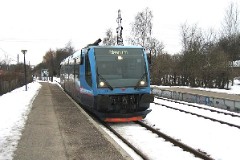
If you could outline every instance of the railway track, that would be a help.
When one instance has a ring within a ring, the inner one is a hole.
[[[192,112],[187,110],[183,108],[178,108],[168,105],[162,103],[154,102],[154,104],[163,106],[170,109],[177,110],[181,112],[182,112],[193,115],[206,119],[223,124],[240,129],[240,125],[228,122],[212,117],[206,116],[202,114]],[[240,118],[239,115],[237,115],[229,113],[229,114],[225,112],[218,111],[210,109],[206,109],[206,108],[193,105],[190,105],[183,103],[175,101],[173,102],[176,103],[177,103],[186,105],[199,108],[200,109],[209,110],[209,111],[218,113],[231,116],[238,118]],[[158,97],[158,99],[161,99],[161,98]],[[165,99],[163,99],[163,100],[167,100]]]
[[[193,147],[194,150],[198,152],[204,156],[205,155],[206,157],[200,159],[212,159],[214,159],[209,156],[210,155],[213,157],[218,157],[207,147],[205,149],[205,146],[210,146],[208,145],[203,146],[199,145],[203,143],[199,143],[197,146],[196,144],[190,142],[194,142],[193,140],[191,141],[187,141],[189,140],[184,137],[178,136],[181,129],[177,130],[174,131],[176,132],[168,132],[168,130],[164,130],[166,129],[155,123],[156,122],[155,120],[151,120],[149,121],[145,121],[146,123],[153,124],[154,128],[158,128],[163,129],[165,133],[169,133],[170,136],[160,136],[156,133],[153,133],[156,131],[151,131],[151,125],[149,129],[146,127],[141,127],[147,129],[144,129],[149,131],[147,132],[151,132],[153,137],[154,137],[155,134],[155,142],[151,143],[155,146],[151,146],[151,148],[156,148],[155,145],[158,145],[159,141],[156,140],[159,139],[164,139],[164,141],[168,141],[172,146],[179,146],[174,148],[180,148],[186,152],[194,158],[185,158],[186,159],[195,159],[199,159],[194,153],[187,151],[189,149],[184,149],[184,147],[181,147],[181,140],[192,146],[195,146],[195,150]],[[135,145],[137,144],[131,142],[128,138],[124,137],[126,134],[125,135],[120,132],[119,133],[118,127],[113,127],[112,124],[106,124],[110,126],[110,128],[106,127],[107,128],[113,133],[115,132],[118,134],[114,134],[120,139],[127,145],[138,155],[139,155],[140,159],[147,159],[145,160],[152,159],[169,159],[167,158],[162,158],[156,157],[158,158],[152,158],[150,153],[149,150],[144,152],[145,149],[149,147],[145,146],[144,145],[146,144],[139,141],[139,143],[143,145],[142,148],[139,148],[139,145]],[[132,130],[132,126],[134,129],[134,126],[138,126],[138,128],[141,128],[139,123],[138,121],[135,125],[135,123],[131,123],[129,127],[130,129],[127,131]],[[169,141],[168,138],[175,137],[179,139],[175,139],[176,143],[176,144],[172,143],[170,139]],[[161,149],[156,150],[153,151],[156,153],[162,154],[163,150]],[[172,111],[163,107],[157,107],[159,106],[155,107],[161,110],[167,110],[172,112],[173,110]],[[91,116],[95,117],[94,120],[99,121],[99,119],[94,116],[90,113],[88,112]],[[232,116],[232,114],[224,114],[226,115],[230,115],[230,116],[238,118],[240,116]],[[192,136],[189,134],[188,136],[187,132],[182,135],[187,135],[188,137]],[[202,140],[204,141],[206,139],[209,141],[208,139],[203,136]],[[122,123],[122,124],[127,126],[130,124],[128,123]],[[140,132],[135,135],[132,136],[138,136],[139,133],[141,136],[141,132]],[[201,107],[197,106],[197,108],[202,108],[205,110],[207,110],[203,107]],[[235,130],[234,128],[230,127],[231,128],[227,127],[231,130]],[[166,124],[164,119],[162,120],[163,124]],[[172,159],[176,159],[180,160],[179,158],[175,158],[179,156],[174,156],[176,157]],[[199,139],[202,137],[197,137],[194,139]],[[202,117],[204,116],[198,115],[195,116]],[[219,125],[221,129],[223,125]],[[177,126],[171,125],[176,128]],[[158,105],[160,104],[158,103],[154,103]],[[201,131],[197,132],[201,134]],[[180,114],[181,115],[185,116],[186,115]],[[159,132],[159,129],[156,130]],[[191,117],[193,116],[189,116],[187,117]],[[175,154],[174,152],[171,154]],[[182,104],[186,105],[185,103]],[[188,112],[191,114],[193,113]],[[170,116],[168,117],[171,117],[171,113]],[[160,116],[163,117],[164,115]],[[183,108],[185,107],[180,107]],[[187,130],[189,129],[184,129]],[[123,138],[120,137],[122,136]],[[191,146],[190,149],[191,151]]]
[[[191,154],[198,158],[206,160],[214,160],[210,156],[203,152],[197,149],[195,149],[183,143],[178,140],[171,137],[148,125],[140,121],[136,121],[135,123],[129,124],[124,124],[127,126],[131,125],[129,126],[132,128],[137,127],[141,128],[145,128],[140,132],[151,132],[152,136],[156,137],[156,141],[160,138],[164,140],[160,142],[162,143],[169,143],[173,144],[169,146],[174,147],[178,147],[182,149],[183,154]],[[137,147],[131,142],[125,138],[123,134],[119,133],[119,131],[117,131],[119,128],[119,126],[116,127],[116,124],[111,124],[105,123],[103,122],[102,124],[126,144],[133,150],[134,150],[136,154],[138,154],[143,160],[155,159],[150,157],[152,156],[148,154],[146,154],[146,150],[144,153],[144,147],[142,147],[142,149]],[[156,143],[152,144],[152,145],[155,149],[155,146],[160,145]],[[121,124],[120,128],[123,127]],[[137,133],[140,134],[144,134],[142,133]],[[175,153],[170,153],[173,154]]]

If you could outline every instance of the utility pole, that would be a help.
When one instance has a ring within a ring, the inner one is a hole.
[[[117,45],[119,45],[123,46],[124,45],[123,42],[122,33],[123,27],[121,25],[122,18],[121,17],[121,11],[119,8],[118,13],[118,17],[116,21],[117,21],[118,25],[117,29],[116,27],[117,39]]]
[[[27,91],[27,79],[26,66],[25,55],[27,51],[28,50],[21,50],[24,55],[24,71],[25,75],[24,73],[25,77],[25,91]]]

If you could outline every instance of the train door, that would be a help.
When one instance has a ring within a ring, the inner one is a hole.
[[[81,82],[81,86],[80,90],[82,97],[81,95],[81,100],[83,104],[89,106],[89,107],[93,107],[93,101],[94,99],[92,87],[92,78],[91,65],[89,57],[88,53],[87,55],[86,53],[84,59],[84,63],[83,65],[85,66],[83,79]]]

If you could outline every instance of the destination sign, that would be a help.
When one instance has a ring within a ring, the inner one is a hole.
[[[127,55],[128,53],[128,51],[126,50],[109,50],[109,53],[115,55]]]

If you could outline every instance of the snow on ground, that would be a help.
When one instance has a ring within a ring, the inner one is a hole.
[[[180,148],[167,141],[163,138],[159,137],[155,134],[143,127],[134,123],[125,123],[121,124],[117,123],[119,124],[111,124],[111,127],[119,133],[128,141],[137,148],[149,158],[147,159],[156,160],[200,160],[202,159],[196,157],[192,154],[188,152],[184,151]],[[133,155],[129,153],[134,160],[139,160],[142,158],[136,157],[133,153]],[[110,134],[112,137],[111,133]],[[123,148],[126,150],[124,147]]]
[[[19,140],[21,136],[21,132],[24,127],[28,114],[29,113],[31,109],[32,103],[38,92],[41,86],[38,82],[34,82],[27,85],[27,91],[25,91],[25,86],[19,88],[12,91],[1,96],[0,97],[0,159],[3,160],[12,159],[12,156],[13,152],[16,148],[18,141]]]
[[[238,128],[225,125],[206,119],[195,116],[190,114],[186,114],[182,112],[174,110],[168,108],[153,104],[151,106],[152,112],[145,117],[145,122],[154,126],[159,129],[164,133],[179,140],[184,143],[194,148],[199,149],[205,152],[215,159],[222,160],[238,160],[240,157],[238,151],[240,147],[240,131]],[[173,107],[176,107],[180,104],[172,104]],[[232,117],[225,116],[229,118],[235,119]],[[159,100],[155,99],[156,103]],[[161,103],[164,103],[161,99]],[[239,117],[238,119],[238,125],[239,123]]]
[[[41,86],[38,82],[33,82],[28,85],[28,91],[25,91],[25,86],[24,86],[6,94],[0,96],[0,160],[4,159],[5,160],[12,159],[13,152],[15,151],[19,138],[20,140],[22,130],[23,130],[29,112],[31,111],[32,103],[38,92]],[[155,124],[160,127],[165,126],[171,126],[174,121],[177,117],[174,117],[173,113],[168,113],[172,115],[169,120],[170,121],[162,120],[160,114],[154,105],[150,105],[153,110],[147,117],[146,120],[150,123]],[[216,127],[216,132],[210,133],[207,129],[205,135],[207,138],[208,136],[212,137],[212,141],[204,143],[203,146],[197,146],[199,147],[212,150],[215,152],[217,151],[212,148],[219,148],[219,146],[212,146],[218,143],[212,143],[210,142],[218,140],[222,137],[217,136],[221,131],[217,130],[218,126],[212,125],[212,121],[207,128]],[[175,132],[177,137],[179,133],[183,134],[182,140],[191,142],[194,137],[190,135],[187,136],[179,131],[184,131],[185,128],[178,126],[175,130],[171,130],[163,129],[167,132]],[[233,94],[240,94],[240,81],[235,81],[235,84],[230,91],[224,90],[224,92],[230,92]],[[237,148],[226,142],[225,150],[219,150],[222,154],[218,153],[214,153],[214,155],[221,155],[228,150],[236,150],[236,153],[238,153]],[[229,130],[229,134],[227,136],[233,140],[238,139],[240,135],[233,129],[231,129],[231,134]],[[227,159],[235,159],[240,158],[238,157],[228,157]],[[225,159],[227,157],[221,157],[218,159]],[[192,121],[191,117],[188,121]],[[182,119],[186,118],[184,115]],[[216,91],[221,91],[219,90],[213,90]],[[205,123],[205,125],[209,123]],[[239,148],[240,146],[236,146]]]

